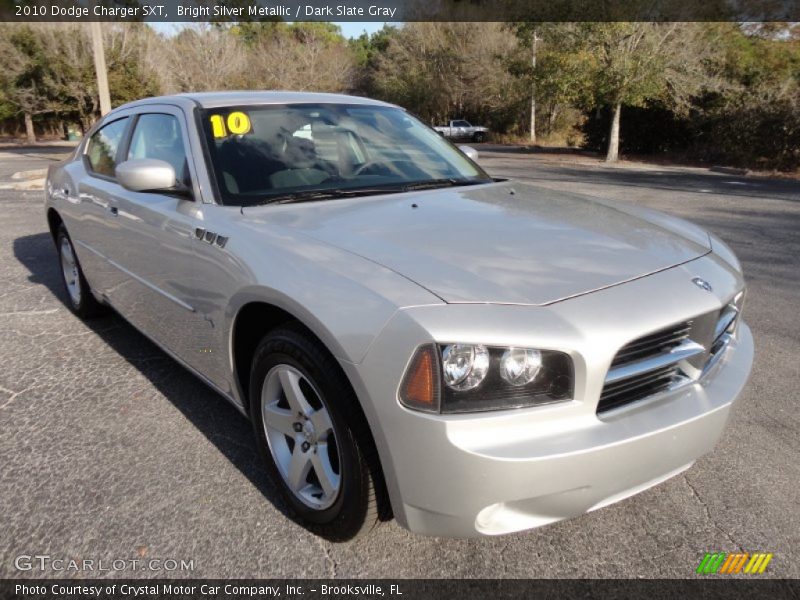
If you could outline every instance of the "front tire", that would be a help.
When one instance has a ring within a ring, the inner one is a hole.
[[[60,224],[56,237],[56,246],[59,258],[61,276],[67,296],[67,303],[72,312],[83,319],[99,316],[104,313],[104,306],[97,301],[92,293],[83,273],[74,248],[65,226]]]
[[[299,521],[311,531],[331,541],[345,541],[369,532],[379,520],[376,489],[381,478],[376,456],[355,394],[336,362],[315,339],[299,326],[287,326],[270,333],[261,342],[255,353],[251,369],[250,392],[250,410],[259,450],[274,481],[279,485],[288,504]]]
[[[476,132],[473,136],[473,141],[476,143],[481,143],[485,140],[486,136],[487,135],[483,132]]]

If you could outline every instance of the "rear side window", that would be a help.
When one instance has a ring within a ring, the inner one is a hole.
[[[137,121],[131,140],[127,159],[156,159],[168,162],[173,166],[178,181],[187,182],[187,158],[180,125],[178,119],[173,115],[157,113],[142,114]]]
[[[115,160],[118,148],[124,133],[129,118],[126,117],[109,123],[93,134],[89,141],[86,154],[91,170],[95,173],[110,177],[114,177]]]

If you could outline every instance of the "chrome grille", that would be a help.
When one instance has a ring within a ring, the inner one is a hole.
[[[621,348],[615,356],[608,371],[597,409],[598,415],[681,386],[696,380],[711,368],[723,353],[733,336],[741,309],[741,292],[733,301],[721,310],[683,321],[633,340]]]
[[[630,342],[618,351],[612,363],[612,368],[620,365],[668,351],[687,339],[691,329],[692,321],[686,321],[665,329]]]
[[[679,382],[682,377],[678,366],[673,365],[654,370],[642,375],[606,385],[603,390],[598,408],[598,412],[608,411],[626,404],[637,401],[669,389]]]
[[[703,370],[705,372],[712,368],[722,355],[734,336],[743,305],[744,297],[744,292],[739,292],[733,301],[720,311],[714,331],[714,337],[710,347],[709,358]]]
[[[711,347],[711,355],[717,354],[727,343],[729,336],[733,333],[738,317],[738,310],[734,305],[730,305],[722,311],[715,328],[714,336],[714,340]]]

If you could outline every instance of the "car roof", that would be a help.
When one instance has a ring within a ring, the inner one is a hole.
[[[174,104],[185,105],[189,103],[199,105],[203,108],[214,108],[228,106],[250,105],[322,103],[327,104],[354,104],[378,106],[395,106],[388,103],[363,97],[340,94],[287,91],[222,91],[220,92],[198,92],[146,98],[123,105],[116,110],[133,108],[137,106],[149,104]]]

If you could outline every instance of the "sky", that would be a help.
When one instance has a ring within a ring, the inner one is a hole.
[[[383,28],[384,22],[335,22],[341,29],[344,36],[348,38],[355,38],[361,35],[365,31],[369,34],[373,33]],[[186,25],[185,23],[160,23],[150,23],[153,28],[162,33],[171,34],[178,30]]]
[[[335,22],[336,25],[340,26],[343,35],[348,38],[355,38],[360,36],[365,30],[369,35],[379,30],[384,26],[385,22]]]

